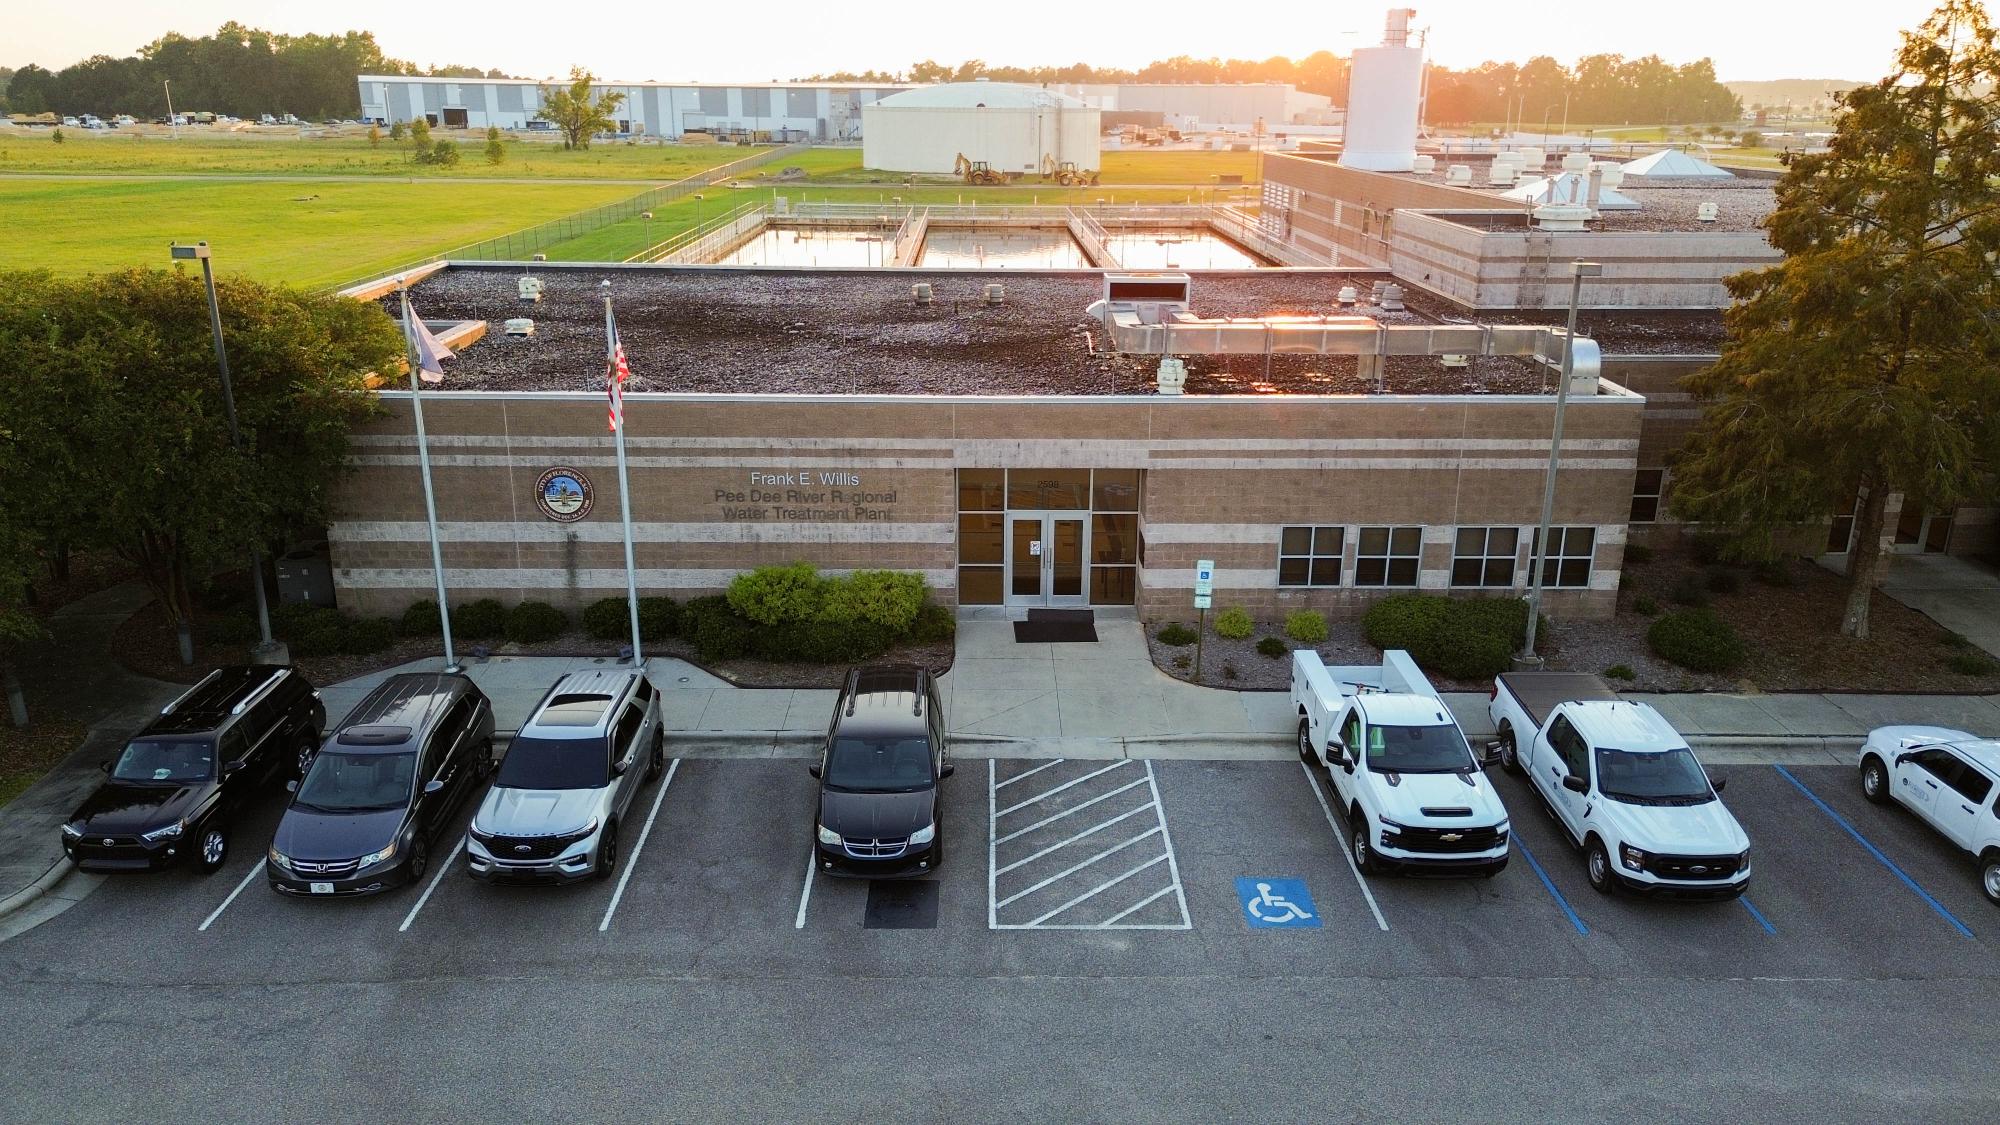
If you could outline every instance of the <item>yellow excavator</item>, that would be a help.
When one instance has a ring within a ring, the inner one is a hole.
[[[1045,154],[1041,162],[1040,175],[1043,181],[1053,180],[1063,186],[1080,186],[1095,185],[1099,179],[1099,173],[1095,171],[1085,172],[1073,161],[1057,162],[1050,154]]]
[[[954,173],[962,178],[965,183],[973,185],[1000,184],[1006,182],[1007,178],[1004,174],[992,168],[987,161],[972,161],[962,152],[957,154],[954,167]]]

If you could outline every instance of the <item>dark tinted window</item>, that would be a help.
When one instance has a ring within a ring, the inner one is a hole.
[[[895,792],[926,788],[932,784],[930,752],[926,739],[897,736],[873,737],[841,735],[833,741],[823,779],[829,787],[859,791]]]
[[[1381,772],[1423,773],[1428,772],[1454,772],[1473,769],[1475,765],[1468,746],[1456,727],[1451,725],[1415,726],[1394,726],[1371,724],[1366,727],[1366,759],[1369,769]]]
[[[250,748],[248,735],[245,724],[240,722],[221,735],[218,757],[225,763],[239,761],[246,757]]]
[[[1564,761],[1568,774],[1588,779],[1588,766],[1584,741],[1565,716],[1558,716],[1550,725],[1547,738],[1551,746]]]
[[[410,800],[417,764],[414,752],[354,753],[328,749],[317,755],[298,789],[296,804],[316,810],[339,812],[403,807]]]
[[[1975,768],[1953,756],[1946,769],[1938,770],[1940,778],[1967,800],[1976,803],[1983,801],[1992,788],[1992,781]]]
[[[628,703],[620,716],[611,753],[614,759],[621,758],[631,746],[643,723],[645,712],[641,706],[633,703]]]
[[[515,738],[496,772],[495,785],[509,788],[555,790],[599,788],[608,783],[608,764],[604,744],[600,738],[559,739]]]
[[[130,742],[111,770],[112,778],[123,781],[175,783],[207,779],[213,774],[214,754],[211,744],[205,740],[149,740]]]

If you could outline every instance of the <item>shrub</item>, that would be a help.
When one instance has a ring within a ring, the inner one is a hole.
[[[568,630],[570,622],[565,612],[549,603],[535,600],[524,600],[508,611],[505,622],[505,637],[512,642],[530,644],[549,640],[559,636]]]
[[[1706,583],[1709,590],[1717,594],[1732,595],[1738,593],[1741,587],[1741,579],[1739,574],[1733,570],[1718,568],[1709,571],[1706,576]]]
[[[304,657],[316,657],[332,655],[342,651],[344,630],[337,614],[329,613],[286,636],[292,655]]]
[[[1288,645],[1282,640],[1274,636],[1265,636],[1258,641],[1256,649],[1259,654],[1274,659],[1283,657],[1290,651]]]
[[[1953,652],[1946,660],[1947,667],[1956,674],[1968,676],[1988,676],[2000,672],[2000,663],[1982,651],[1970,649]]]
[[[758,632],[756,626],[739,616],[726,597],[713,595],[691,599],[681,607],[681,632],[694,646],[701,659],[711,662],[743,658],[751,654]]]
[[[499,638],[505,633],[507,614],[505,607],[496,599],[487,598],[453,606],[451,610],[451,625],[456,637],[473,640],[483,640]]]
[[[1699,672],[1726,672],[1740,664],[1745,656],[1745,646],[1732,627],[1712,611],[1704,609],[1691,609],[1665,614],[1653,623],[1647,634],[1649,646],[1656,655],[1684,668]]]
[[[1605,669],[1603,673],[1604,678],[1629,682],[1636,679],[1636,673],[1629,665],[1618,664]]]
[[[1623,558],[1625,566],[1639,566],[1650,562],[1653,556],[1652,548],[1642,544],[1631,543],[1626,546]]]
[[[1285,632],[1291,639],[1307,644],[1317,644],[1326,640],[1329,634],[1327,622],[1324,613],[1312,610],[1300,610],[1289,613],[1285,620]]]
[[[436,140],[428,154],[419,158],[426,163],[444,167],[456,166],[461,161],[461,154],[456,141],[448,138],[441,138]]]
[[[1225,661],[1222,670],[1225,679],[1233,681],[1239,678],[1240,674],[1238,670],[1233,663]]]
[[[337,645],[341,653],[353,655],[366,655],[381,652],[392,646],[396,638],[396,622],[388,618],[347,618],[342,621]]]
[[[1711,566],[1724,560],[1726,539],[1719,535],[1709,533],[1693,535],[1688,541],[1690,555],[1695,562],[1703,566]]]
[[[229,645],[250,643],[259,640],[260,630],[253,614],[236,612],[218,614],[205,620],[200,631],[203,638],[208,643]]]
[[[621,597],[606,597],[590,603],[583,612],[581,619],[583,628],[591,638],[601,641],[629,641],[630,625],[627,600]]]
[[[399,120],[392,122],[389,134],[390,140],[400,142],[405,138],[407,130],[405,124]]]
[[[1650,596],[1640,595],[1633,600],[1632,607],[1635,612],[1642,616],[1650,617],[1656,615],[1660,609],[1658,602]]]
[[[489,126],[486,134],[485,155],[488,164],[498,165],[506,160],[506,149],[500,131],[497,126]]]
[[[825,599],[824,583],[811,563],[800,561],[788,565],[759,567],[736,576],[730,584],[726,597],[728,603],[742,618],[760,625],[773,627],[808,622],[816,617]]]
[[[1247,639],[1254,631],[1255,627],[1254,622],[1248,613],[1240,607],[1232,607],[1219,614],[1215,622],[1215,630],[1219,636],[1233,640]]]
[[[1162,644],[1178,647],[1194,644],[1199,635],[1192,629],[1176,621],[1164,627],[1155,635]]]
[[[1453,679],[1470,680],[1489,678],[1509,669],[1514,652],[1526,639],[1527,603],[1513,598],[1458,598],[1401,594],[1374,603],[1363,617],[1363,633],[1378,649],[1406,649],[1421,666]]]
[[[1182,653],[1174,656],[1171,662],[1174,667],[1178,669],[1185,670],[1191,667],[1192,661],[1192,657],[1188,654]]]
[[[322,622],[337,619],[336,611],[329,607],[305,602],[280,602],[269,607],[270,618],[274,634],[282,638],[288,638]]]
[[[841,579],[828,580],[822,583],[822,601],[817,617],[834,624],[849,624],[877,629],[892,637],[906,635],[925,601],[925,586],[921,576],[912,573],[883,570],[864,570]]]
[[[639,626],[642,641],[648,643],[665,640],[675,635],[679,627],[680,615],[680,605],[673,598],[662,596],[648,596],[639,598],[638,607]],[[629,616],[625,626],[625,633],[629,635]],[[623,599],[619,602],[623,610]]]
[[[441,619],[437,602],[426,599],[412,603],[401,615],[398,624],[398,632],[405,637],[425,637],[442,636]]]
[[[1690,573],[1683,575],[1676,583],[1669,594],[1670,599],[1676,603],[1693,607],[1706,606],[1710,599],[1709,591],[1700,574]]]
[[[1758,581],[1766,585],[1777,588],[1793,588],[1799,583],[1788,558],[1764,561],[1756,565],[1754,573]]]
[[[1973,647],[1969,638],[1955,632],[1946,632],[1940,639],[1939,643],[1950,649],[1965,650]]]
[[[920,608],[909,634],[911,641],[922,644],[950,641],[955,637],[956,621],[951,610],[933,601],[927,599]]]

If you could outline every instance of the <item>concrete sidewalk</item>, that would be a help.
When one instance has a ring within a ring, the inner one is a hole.
[[[1990,654],[2000,657],[2000,574],[1974,560],[1938,554],[1892,555],[1880,585],[1881,591],[1901,603],[1927,615],[1943,627],[1961,635]]]

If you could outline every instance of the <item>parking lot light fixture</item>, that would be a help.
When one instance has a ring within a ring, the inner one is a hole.
[[[1602,264],[1578,259],[1571,262],[1572,281],[1562,362],[1555,404],[1552,439],[1545,479],[1538,531],[1532,555],[1525,642],[1522,652],[1515,662],[1517,669],[1528,670],[1539,668],[1540,661],[1535,652],[1539,615],[1551,526],[1565,413],[1574,358],[1574,349],[1581,285],[1584,278],[1602,276]]]

